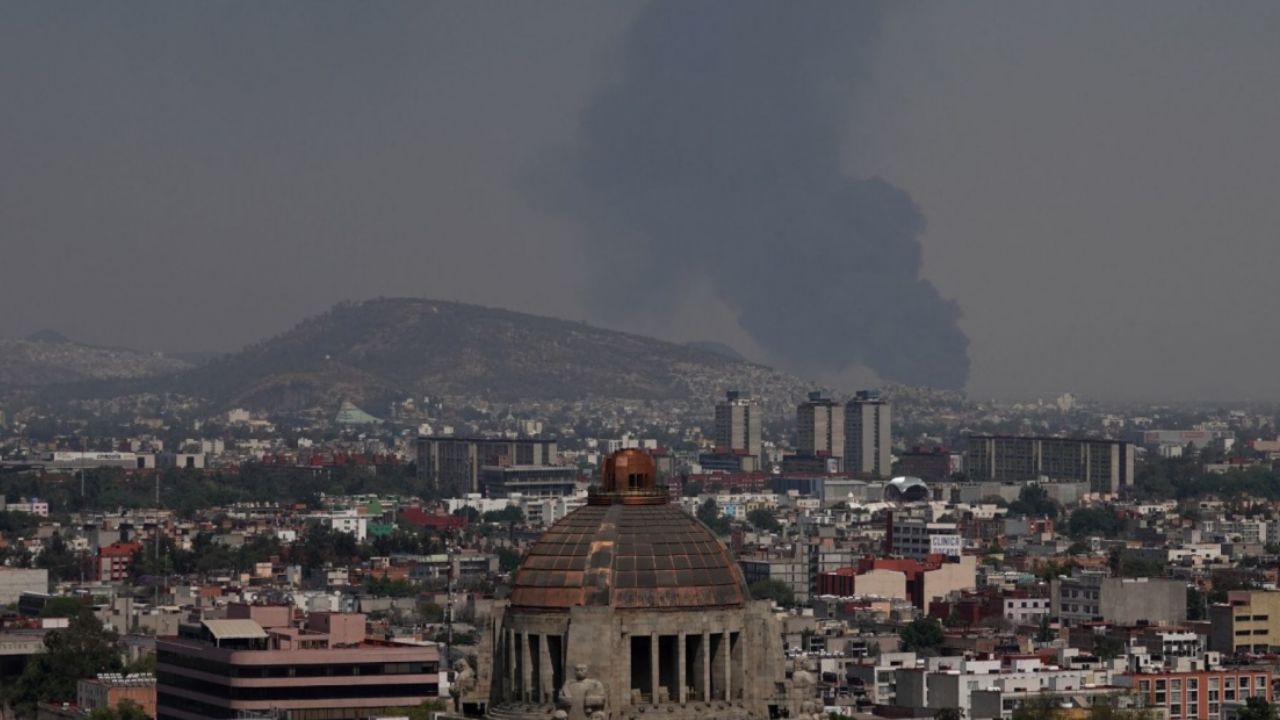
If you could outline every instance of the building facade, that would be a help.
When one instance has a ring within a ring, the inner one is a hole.
[[[356,720],[405,714],[408,709],[438,697],[439,651],[434,647],[398,644],[365,639],[365,615],[354,613],[311,613],[302,625],[294,624],[290,607],[230,605],[227,618],[180,626],[179,636],[157,638],[157,720],[226,719],[270,714],[282,720]]]
[[[804,457],[842,458],[845,448],[844,412],[839,404],[817,392],[809,394],[809,399],[798,406],[796,415],[797,429],[797,454]]]
[[[1227,654],[1248,653],[1269,653],[1280,647],[1280,591],[1228,591],[1227,603],[1209,606],[1209,615],[1211,626],[1209,641],[1210,649]]]
[[[1117,440],[993,435],[970,435],[964,468],[970,481],[1020,482],[1046,477],[1051,481],[1078,482],[1086,484],[1092,492],[1115,494],[1133,485],[1135,453],[1132,443]]]
[[[488,466],[549,466],[558,464],[557,440],[546,438],[491,438],[448,436],[429,436],[418,439],[418,472],[425,489],[450,497],[479,492],[481,468]]]
[[[1264,667],[1232,667],[1218,669],[1183,672],[1150,672],[1130,676],[1130,681],[1140,697],[1145,699],[1147,707],[1166,711],[1169,720],[1222,720],[1230,706],[1244,703],[1251,697],[1261,697],[1272,702],[1272,672]]]
[[[570,496],[579,490],[579,477],[577,468],[565,465],[513,465],[509,466],[486,466],[481,469],[480,489],[483,496],[491,498],[509,498],[517,494],[525,498],[542,497],[559,497]]]
[[[1120,625],[1157,624],[1173,625],[1185,622],[1187,617],[1186,584],[1183,580],[1148,578],[1115,578],[1092,574],[1085,575],[1055,578],[1051,582],[1050,596],[1053,615],[1065,623],[1074,624],[1099,620]]]
[[[892,475],[891,409],[890,404],[882,399],[878,391],[859,391],[845,406],[843,463],[845,471],[861,477],[884,478]]]
[[[714,439],[717,453],[742,453],[759,459],[762,454],[761,425],[762,421],[762,412],[759,402],[742,394],[734,389],[726,393],[725,399],[717,403],[715,410],[715,435]]]

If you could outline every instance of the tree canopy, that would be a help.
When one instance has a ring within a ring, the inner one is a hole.
[[[34,717],[37,703],[75,702],[78,680],[104,672],[117,672],[123,668],[121,647],[116,632],[106,629],[87,607],[80,612],[72,617],[67,628],[51,631],[44,637],[45,653],[33,656],[27,663],[22,674],[0,694],[0,699],[12,706],[23,717]]]
[[[773,532],[777,532],[781,530],[781,525],[772,511],[765,508],[758,508],[750,511],[747,515],[747,519],[753,526],[762,531]]]
[[[1017,499],[1008,505],[1009,514],[1019,516],[1043,517],[1056,518],[1059,513],[1059,504],[1051,498],[1045,488],[1038,484],[1029,484],[1023,486]]]
[[[793,589],[783,581],[771,578],[756,581],[749,586],[749,591],[752,598],[757,600],[766,599],[771,600],[778,605],[784,607],[791,607],[795,605],[795,598]]]
[[[903,650],[919,652],[934,652],[943,644],[945,637],[942,624],[936,619],[929,617],[922,617],[914,620],[904,627],[900,636]]]
[[[1107,536],[1117,536],[1123,528],[1123,523],[1110,508],[1100,507],[1082,507],[1072,511],[1067,524],[1067,532],[1073,537],[1080,538],[1092,535]]]
[[[697,518],[718,535],[728,535],[731,528],[731,521],[721,513],[714,498],[708,498],[699,505],[696,514]]]

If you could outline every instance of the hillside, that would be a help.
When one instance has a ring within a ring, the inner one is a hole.
[[[192,368],[193,364],[177,358],[140,352],[128,349],[99,347],[75,342],[53,331],[45,330],[20,340],[0,340],[0,386],[25,387],[41,387],[56,384],[95,380],[133,379]]]
[[[382,299],[359,303],[344,303],[281,334],[241,352],[168,377],[146,382],[150,389],[180,393],[210,400],[217,406],[286,411],[335,406],[343,400],[372,405],[407,396],[438,395],[478,397],[493,400],[578,400],[596,397],[647,399],[709,399],[727,386],[792,393],[802,390],[798,380],[768,368],[729,358],[715,352],[546,317],[458,303],[412,299]]]

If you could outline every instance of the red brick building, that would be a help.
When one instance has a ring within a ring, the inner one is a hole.
[[[1250,697],[1263,697],[1269,702],[1273,700],[1272,689],[1273,672],[1265,668],[1241,666],[1204,671],[1143,673],[1130,676],[1133,686],[1146,701],[1148,706],[1167,710],[1169,720],[1221,720],[1224,705],[1244,702]]]
[[[95,559],[94,576],[96,580],[106,582],[124,581],[128,579],[135,553],[141,549],[141,544],[134,542],[118,542],[100,548]]]

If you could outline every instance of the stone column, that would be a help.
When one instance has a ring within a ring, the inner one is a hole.
[[[650,636],[651,640],[650,664],[651,674],[651,702],[656,705],[659,700],[660,678],[660,668],[659,635],[655,632],[651,632]]]
[[[712,663],[711,648],[711,636],[708,630],[704,630],[702,634],[702,638],[700,650],[701,662],[701,685],[699,691],[699,697],[702,702],[708,702],[711,698],[711,667]]]
[[[540,701],[544,703],[553,702],[555,697],[553,665],[549,649],[548,635],[544,634],[540,636],[539,666],[540,684],[539,692],[540,696]]]
[[[529,644],[530,635],[527,633],[521,633],[521,663],[522,667],[521,688],[521,699],[525,702],[530,702],[532,698],[532,663],[531,650]]]
[[[723,633],[722,648],[722,654],[724,657],[724,664],[723,668],[724,678],[724,698],[727,702],[732,696],[732,656],[730,640],[730,632],[726,629]]]
[[[687,673],[686,662],[686,633],[682,631],[678,633],[677,650],[677,696],[675,699],[682,705],[687,702],[686,673]]]
[[[505,640],[504,657],[506,676],[506,685],[503,696],[510,701],[518,700],[516,669],[516,632],[509,629],[505,633]]]

